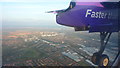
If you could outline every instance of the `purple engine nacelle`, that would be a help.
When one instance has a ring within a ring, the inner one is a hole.
[[[82,2],[84,3],[79,3],[77,4],[73,7],[70,6],[73,4],[70,4],[69,11],[67,8],[67,11],[61,12],[58,13],[56,17],[56,19],[57,23],[63,25],[72,27],[76,27],[74,28],[79,31],[89,30],[89,32],[118,32],[119,30],[119,24],[118,20],[119,22],[118,15],[119,17],[118,11],[119,13],[118,8],[106,8],[99,3],[98,5],[98,2]]]

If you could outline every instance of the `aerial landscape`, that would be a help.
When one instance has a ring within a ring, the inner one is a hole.
[[[90,61],[93,53],[98,51],[100,46],[99,33],[89,33],[88,31],[82,32],[75,32],[74,29],[70,28],[31,28],[4,28],[2,32],[2,65],[5,66],[96,66]],[[113,62],[115,57],[116,57],[118,48],[117,46],[118,40],[118,35],[117,33],[113,33],[109,42],[108,43],[107,48],[106,48],[104,53],[108,55],[110,59],[111,63]]]
[[[0,66],[6,67],[15,66],[13,67],[20,66],[30,66],[34,68],[37,68],[33,66],[47,66],[51,66],[56,68],[56,66],[74,66],[83,66],[83,68],[87,68],[84,66],[88,66],[88,68],[99,68],[99,66],[111,66],[115,63],[117,67],[117,65],[114,61],[119,62],[119,61],[120,60],[116,58],[118,57],[120,52],[118,52],[119,50],[118,45],[120,45],[120,41],[119,43],[120,38],[117,38],[120,36],[119,27],[118,16],[119,18],[118,9],[118,5],[119,3],[112,4],[111,2],[109,3],[99,0],[102,2],[97,2],[97,0],[91,0],[92,2],[88,2],[89,0],[80,0],[80,1],[74,0],[4,0],[0,1],[0,7],[2,7],[0,13],[1,14],[0,19],[1,28],[0,37],[0,43],[2,43],[2,45],[0,53],[2,52],[2,54],[0,54],[1,59],[0,60]],[[87,2],[79,2],[81,1],[86,1]]]

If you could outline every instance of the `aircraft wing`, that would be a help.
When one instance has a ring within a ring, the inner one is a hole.
[[[49,11],[45,13],[60,13],[65,12],[65,9],[61,10]]]
[[[70,2],[70,4],[68,8],[66,9],[61,10],[49,11],[46,13],[60,13],[65,12],[75,7],[76,3],[74,2]]]

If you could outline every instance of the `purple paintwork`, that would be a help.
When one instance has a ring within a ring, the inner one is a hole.
[[[56,17],[56,19],[57,23],[62,25],[74,27],[90,26],[90,27],[89,31],[92,32],[102,32],[106,31],[111,32],[115,32],[119,31],[118,26],[118,18],[117,20],[118,16],[118,9],[110,9],[104,8],[99,2],[99,4],[94,2],[92,3],[85,2],[83,3],[79,3],[79,6],[77,3],[75,7],[70,10],[67,11],[62,13],[58,13]],[[91,17],[92,12],[100,12],[104,13],[104,16],[101,16],[101,18],[93,17]],[[87,16],[86,18],[86,14],[88,10],[93,10],[88,12],[91,13],[87,15]],[[107,18],[104,18],[102,17],[106,17]],[[117,17],[115,18],[112,17]],[[106,16],[105,15],[106,12]],[[111,17],[113,18],[110,18]]]
[[[94,6],[98,7],[102,7],[104,6],[99,3],[101,2],[76,2],[76,5],[83,5]]]

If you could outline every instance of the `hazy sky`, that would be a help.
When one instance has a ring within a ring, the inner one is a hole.
[[[21,26],[37,26],[35,25],[40,26],[48,26],[52,25],[59,26],[56,23],[55,17],[57,16],[55,14],[51,14],[45,13],[46,11],[57,10],[61,9],[65,9],[69,6],[69,2],[72,0],[0,0],[0,21],[2,21],[3,25],[3,27],[23,25]],[[77,0],[80,1],[102,1],[100,0]],[[115,1],[117,0],[113,0],[111,1]]]
[[[56,21],[55,19],[56,15],[54,14],[49,14],[44,12],[54,10],[64,9],[68,7],[69,6],[69,2],[72,0],[3,0],[0,2],[1,6],[0,7],[2,7],[2,9],[1,8],[0,10],[2,10],[2,18],[3,27],[14,26],[22,25],[23,26],[30,26],[28,25],[33,26],[31,25],[35,26],[34,25],[40,26],[38,25],[43,26],[41,25],[45,26],[54,25],[58,26],[56,25]]]

